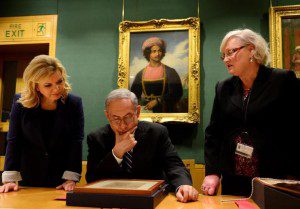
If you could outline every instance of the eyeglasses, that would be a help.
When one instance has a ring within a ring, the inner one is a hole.
[[[240,46],[242,47],[234,48],[229,50],[225,53],[222,54],[220,58],[221,58],[221,59],[223,62],[225,58],[228,57],[232,57],[234,54],[235,53],[239,51],[240,50],[246,46]]]
[[[131,124],[134,120],[134,116],[133,114],[129,114],[123,117],[116,117],[114,116],[110,119],[112,123],[118,126],[120,126],[123,120],[124,124],[128,125]]]

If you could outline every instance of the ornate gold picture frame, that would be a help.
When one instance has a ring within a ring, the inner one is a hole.
[[[128,88],[136,94],[142,107],[140,119],[160,123],[174,121],[178,122],[197,123],[200,119],[200,22],[199,18],[191,17],[192,18],[171,20],[165,19],[135,22],[129,21],[120,22],[119,29],[118,88]],[[152,46],[159,44],[160,55],[157,56],[153,54],[155,50]],[[153,68],[151,62],[154,58],[158,64]]]
[[[283,68],[289,70],[293,70],[298,78],[300,78],[300,5],[296,6],[286,6],[270,7],[270,40],[271,58],[272,56],[271,65],[272,67]]]

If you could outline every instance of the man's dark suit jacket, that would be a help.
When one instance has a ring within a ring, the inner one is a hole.
[[[17,102],[20,96],[18,95],[15,97],[11,112],[10,123],[7,139],[7,145],[5,163],[5,171],[20,171],[23,180],[20,183],[21,185],[50,187],[57,186],[63,182],[62,177],[64,171],[69,171],[81,174],[82,164],[82,142],[84,135],[84,118],[81,98],[70,94],[69,93],[64,104],[59,99],[55,117],[54,132],[51,141],[47,150],[42,137],[41,128],[41,116],[40,111],[42,111],[40,107],[34,108],[24,108],[21,103]]]
[[[220,82],[216,86],[216,93],[210,123],[206,130],[205,151],[206,175],[213,174],[225,174],[234,175],[234,160],[236,145],[233,140],[234,136],[244,130],[248,132],[250,136],[253,140],[254,152],[257,152],[259,161],[259,176],[279,178],[285,177],[288,174],[299,176],[297,166],[299,163],[299,159],[296,148],[298,149],[297,144],[300,140],[298,123],[292,121],[299,121],[299,110],[300,106],[299,101],[300,94],[299,83],[293,72],[285,70],[271,69],[264,66],[260,66],[257,77],[254,82],[250,95],[247,111],[243,111],[242,98],[243,90],[241,80],[237,77],[232,77]]]
[[[86,178],[87,182],[95,181],[100,179],[113,178],[145,179],[167,179],[176,188],[181,185],[192,185],[191,177],[175,150],[174,146],[171,142],[166,128],[160,124],[145,122],[139,122],[138,127],[135,132],[135,138],[137,142],[136,146],[134,147],[132,155],[133,159],[132,174],[126,173],[117,162],[112,153],[112,150],[115,144],[115,135],[112,129],[107,125],[88,135],[87,140],[89,149],[88,158]]]

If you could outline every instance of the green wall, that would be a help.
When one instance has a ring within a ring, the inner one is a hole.
[[[85,117],[85,134],[107,123],[103,112],[104,106],[103,101],[108,92],[117,87],[118,35],[118,25],[121,20],[122,0],[26,0],[20,1],[14,0],[6,1],[0,0],[0,16],[18,16],[29,15],[58,14],[57,52],[57,56],[65,66],[70,76],[70,80],[73,86],[73,92],[83,98]],[[186,124],[167,124],[172,139],[179,153],[182,158],[195,158],[199,164],[204,162],[203,152],[204,136],[204,131],[209,122],[214,94],[214,87],[217,81],[229,76],[219,57],[219,43],[227,31],[237,28],[246,27],[259,31],[267,40],[269,36],[268,20],[269,0],[250,1],[246,0],[229,0],[225,1],[213,0],[200,0],[201,42],[200,68],[201,82],[201,99],[201,123],[196,125]],[[135,21],[165,18],[171,19],[197,16],[197,0],[125,0],[125,19]],[[299,0],[272,0],[273,6],[280,5],[299,4]],[[86,141],[84,141],[84,157],[86,160],[87,150]]]

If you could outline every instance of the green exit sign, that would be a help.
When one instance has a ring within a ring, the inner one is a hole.
[[[12,38],[16,37],[14,38],[19,38],[24,36],[24,31],[26,30],[6,30],[5,33],[5,37],[8,38]]]

